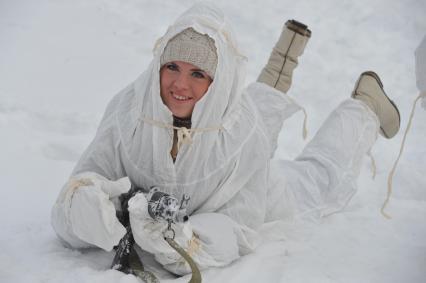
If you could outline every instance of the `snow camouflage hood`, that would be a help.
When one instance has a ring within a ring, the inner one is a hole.
[[[253,115],[254,111],[250,105],[243,105],[241,99],[244,80],[246,59],[239,51],[231,30],[221,12],[211,5],[207,4],[198,4],[191,8],[178,18],[176,22],[168,28],[167,33],[156,42],[154,49],[154,57],[148,68],[134,84],[130,87],[131,91],[121,99],[117,118],[121,140],[125,151],[137,171],[141,173],[137,178],[131,176],[135,183],[145,185],[158,185],[168,188],[173,194],[192,193],[192,185],[198,184],[198,190],[203,190],[208,194],[200,197],[200,201],[204,202],[207,195],[214,190],[211,186],[206,186],[206,181],[213,175],[233,172],[228,166],[235,166],[242,148],[248,139],[252,139],[257,117]],[[158,121],[171,125],[173,124],[172,112],[163,104],[160,95],[159,75],[160,65],[160,57],[168,41],[183,30],[190,27],[203,34],[207,34],[214,39],[217,48],[218,62],[215,77],[207,92],[201,100],[197,102],[192,115],[192,128],[201,128],[222,127],[224,129],[192,134],[193,142],[189,145],[183,145],[174,164],[169,153],[172,146],[173,130],[159,127],[148,123],[143,119]],[[264,148],[259,148],[259,153],[253,152],[252,155],[267,156]]]
[[[109,104],[94,141],[83,155],[73,174],[88,171],[94,171],[110,179],[116,179],[126,176],[136,185],[146,189],[156,186],[180,199],[184,193],[191,195],[188,212],[213,212],[227,204],[256,177],[259,184],[250,188],[262,194],[266,191],[267,168],[269,160],[276,144],[275,140],[281,127],[284,113],[289,116],[300,109],[276,91],[256,83],[243,91],[245,73],[246,57],[242,55],[234,38],[233,33],[221,11],[210,4],[199,3],[183,13],[155,44],[153,58],[147,69],[137,80],[115,96]],[[209,131],[192,133],[192,144],[183,144],[174,164],[171,155],[173,129],[155,125],[146,121],[155,121],[161,124],[173,125],[172,113],[163,103],[160,96],[159,72],[161,55],[169,39],[188,27],[213,38],[217,49],[218,61],[214,80],[201,100],[197,102],[192,115],[192,128],[217,128]],[[252,96],[265,100],[265,113],[275,120],[268,123],[275,126],[272,132],[264,116],[260,117],[261,103],[252,99],[250,93],[257,93]],[[268,97],[258,92],[276,92]],[[263,197],[254,194],[252,198],[255,202]],[[260,219],[251,219],[247,221],[259,223]],[[238,218],[243,216],[236,216],[232,218],[240,223]],[[291,110],[281,111],[286,107]]]
[[[171,124],[172,120],[171,113],[168,108],[164,105],[159,95],[160,91],[159,81],[160,59],[161,55],[169,40],[182,31],[189,27],[193,28],[201,34],[207,34],[214,39],[218,54],[218,63],[214,80],[205,96],[196,104],[192,116],[192,124],[194,128],[201,128],[222,125],[225,121],[229,124],[234,119],[230,117],[239,102],[245,77],[245,67],[247,59],[239,51],[231,29],[228,25],[221,11],[206,3],[193,6],[178,18],[175,23],[168,28],[165,35],[158,39],[154,47],[153,53],[154,57],[148,68],[134,84],[134,89],[137,95],[134,100],[138,105],[136,115],[139,120],[141,114],[144,118],[151,118]],[[135,117],[131,117],[133,122]]]

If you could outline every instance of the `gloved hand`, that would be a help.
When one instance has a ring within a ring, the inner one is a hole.
[[[425,35],[422,41],[415,51],[416,76],[417,88],[419,89],[421,97],[422,97],[422,106],[426,111],[426,35]]]
[[[228,216],[218,213],[203,213],[191,216],[191,225],[194,233],[187,250],[188,253],[197,264],[200,270],[213,267],[220,267],[229,265],[230,263],[239,258],[238,234],[241,234],[235,223]],[[156,254],[155,259],[162,264],[164,268],[175,274],[184,275],[191,272],[189,265],[181,259],[177,261],[169,254]]]
[[[237,228],[234,229],[235,225],[231,219],[223,214],[215,213],[205,213],[192,216],[190,220],[173,226],[176,233],[175,240],[192,258],[197,264],[200,270],[211,267],[215,267],[226,266],[239,257],[238,234]],[[156,259],[164,268],[177,275],[184,275],[190,273],[191,269],[184,259],[173,249],[172,249],[164,239],[163,233],[167,228],[167,223],[154,220],[148,216],[146,208],[147,204],[146,200],[142,194],[137,194],[129,203],[129,207],[130,219],[134,238],[136,242],[141,248],[154,254]]]
[[[66,184],[54,208],[53,213],[52,224],[59,235],[66,240],[76,238],[84,242],[101,248],[109,252],[126,233],[126,229],[121,225],[116,216],[116,209],[111,199],[127,191],[130,187],[128,179],[124,178],[117,181],[110,181],[98,174],[90,172],[88,172],[72,176]],[[65,222],[67,227],[60,226],[65,224],[59,222]]]
[[[168,229],[168,222],[163,219],[153,219],[148,211],[148,201],[143,193],[138,193],[130,199],[128,203],[128,207],[130,223],[135,241],[142,249],[151,253],[156,254],[160,253],[169,254],[176,260],[180,258],[176,251],[172,248],[169,245],[164,239],[163,233]],[[175,236],[174,240],[182,247],[186,249],[188,246],[193,234],[189,221],[185,221],[187,222],[175,223],[171,226],[175,232]]]
[[[285,93],[287,92],[291,85],[293,73],[298,64],[298,57],[302,55],[306,45],[311,35],[311,31],[305,25],[294,20],[288,20],[285,25],[278,41],[272,51],[268,62],[261,72],[257,81],[264,83]]]
[[[193,259],[201,270],[209,267],[225,266],[239,257],[239,250],[237,238],[238,230],[235,223],[228,217],[222,214],[216,213],[205,213],[191,216],[190,220],[172,225],[175,235],[174,239]],[[129,200],[129,216],[135,242],[143,249],[155,255],[155,259],[167,269],[175,274],[182,275],[187,274],[191,272],[189,266],[185,261],[164,239],[164,233],[167,229],[168,225],[166,221],[159,219],[156,220],[151,217],[148,211],[148,202],[146,198],[142,193],[138,193]]]

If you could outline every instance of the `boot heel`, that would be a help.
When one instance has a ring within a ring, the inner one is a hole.
[[[366,75],[370,76],[376,79],[376,80],[379,84],[382,89],[384,87],[382,82],[378,75],[375,72],[371,71],[366,71],[362,73],[361,76]]]

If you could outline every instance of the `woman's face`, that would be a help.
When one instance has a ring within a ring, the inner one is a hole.
[[[192,64],[180,61],[173,61],[163,65],[160,71],[160,88],[162,101],[176,117],[183,118],[191,117],[195,104],[205,95],[212,81],[212,79],[202,70]]]

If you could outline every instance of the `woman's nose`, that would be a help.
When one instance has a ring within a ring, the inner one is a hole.
[[[175,86],[180,89],[187,89],[189,84],[189,82],[187,76],[185,74],[179,73],[179,74],[174,82]]]

